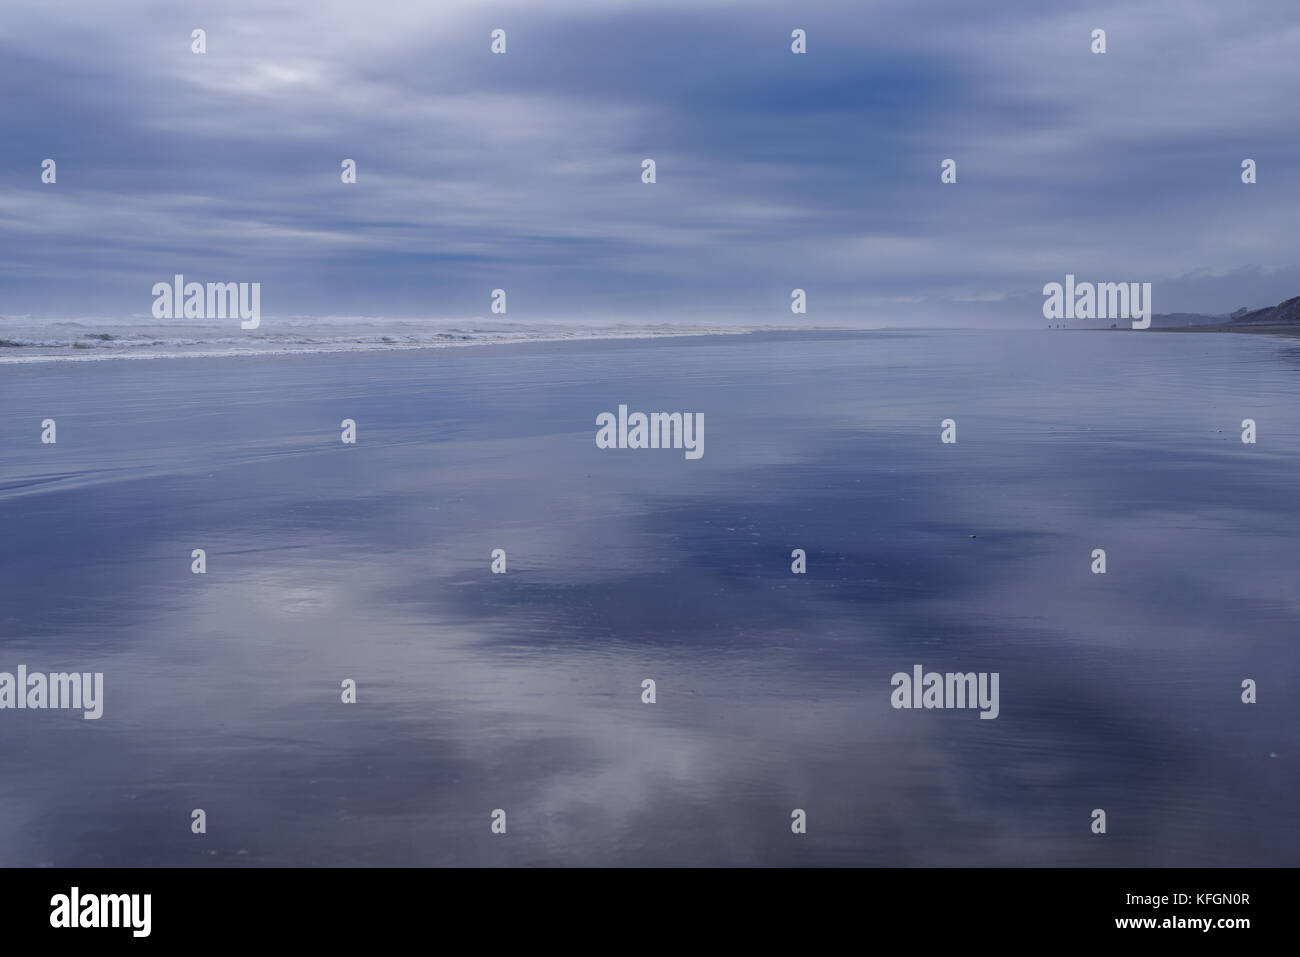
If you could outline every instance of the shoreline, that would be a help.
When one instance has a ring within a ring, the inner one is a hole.
[[[1206,333],[1268,335],[1290,338],[1300,338],[1300,327],[1290,324],[1275,324],[1239,325],[1220,325],[1176,327],[1153,327],[1148,331],[1171,332],[1197,332]]]
[[[7,355],[0,349],[0,365],[31,365],[61,362],[102,362],[122,360],[218,359],[273,358],[370,353],[404,353],[473,347],[510,346],[580,342],[654,341],[666,339],[747,336],[772,333],[790,334],[919,332],[930,329],[909,329],[897,326],[876,328],[821,326],[814,327],[762,326],[758,327],[687,329],[660,332],[640,330],[624,334],[586,334],[450,341],[436,343],[353,345],[346,346],[292,349],[271,348],[260,350],[209,350],[167,353],[132,354],[124,352],[76,355],[67,354]]]
[[[653,341],[671,339],[747,336],[771,333],[794,334],[813,333],[874,333],[940,331],[945,327],[917,329],[896,326],[884,327],[819,326],[815,327],[774,326],[727,329],[679,330],[660,332],[646,330],[622,334],[588,334],[452,341],[437,343],[356,345],[314,348],[270,348],[262,350],[205,350],[188,352],[133,354],[124,352],[74,355],[70,354],[6,355],[9,350],[0,349],[0,366],[123,361],[148,361],[182,359],[246,359],[327,356],[367,353],[404,353],[478,347],[492,347],[584,342]],[[1138,332],[1244,334],[1300,339],[1300,326],[1288,324],[1264,324],[1240,326],[1215,325],[1152,327],[1143,331],[1126,328],[1068,328],[1056,331],[1117,333]],[[1013,329],[976,327],[965,331],[1017,331]]]
[[[459,348],[520,345],[565,342],[614,341],[746,335],[766,331],[803,331],[791,329],[763,329],[741,328],[734,330],[677,331],[666,333],[634,333],[626,335],[578,335],[508,339],[489,339],[406,345],[373,345],[296,349],[234,350],[139,354],[119,353],[91,355],[53,355],[11,356],[0,354],[0,365],[21,365],[60,362],[97,362],[123,360],[143,361],[181,359],[268,358],[366,353],[430,351]],[[822,329],[806,331],[839,331]]]
[[[1169,326],[1160,327],[1154,326],[1144,330],[1137,330],[1129,328],[1085,328],[1067,329],[1063,331],[1115,333],[1128,333],[1132,332],[1185,333],[1246,334],[1273,336],[1285,338],[1300,338],[1300,326],[1289,324],[1261,324],[1240,326],[1225,324],[1221,325]]]

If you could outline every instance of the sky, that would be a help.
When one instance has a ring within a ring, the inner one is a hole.
[[[1300,296],[1300,5],[1294,0],[1156,0],[1118,3],[1029,0],[862,0],[791,3],[655,0],[561,0],[512,4],[399,0],[113,0],[3,0],[0,24],[0,317],[148,316],[156,281],[261,282],[263,316],[488,317],[492,289],[506,289],[510,320],[719,321],[871,325],[1042,324],[1043,284],[1055,281],[1152,282],[1154,312],[1224,312]],[[807,290],[807,316],[790,314],[791,289]],[[1258,183],[1241,183],[1242,159],[1256,160]],[[806,30],[807,54],[791,53],[793,29]],[[506,30],[506,54],[490,52],[492,30]],[[342,160],[356,160],[357,183],[341,183]],[[941,163],[956,160],[957,183],[940,182]],[[43,159],[56,160],[57,182],[41,183]],[[1107,53],[1090,52],[1095,28],[1106,30]],[[655,159],[657,182],[641,183],[643,159]],[[206,30],[206,54],[191,52],[195,28]]]

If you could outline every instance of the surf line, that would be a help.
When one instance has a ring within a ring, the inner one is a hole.
[[[240,329],[251,330],[260,327],[260,282],[238,282],[212,283],[185,282],[183,274],[175,274],[172,283],[160,282],[153,285],[151,292],[155,298],[152,308],[152,315],[159,319],[189,318],[202,319],[240,318]]]

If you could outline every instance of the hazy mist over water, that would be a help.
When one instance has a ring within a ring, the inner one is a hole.
[[[1298,721],[1300,350],[1286,341],[1248,336],[1048,332],[786,333],[302,356],[7,365],[0,369],[0,670],[103,671],[104,717],[89,722],[73,711],[5,711],[0,739],[0,861],[7,865],[468,864],[1286,865],[1300,852]],[[890,676],[912,669],[1001,673],[1000,715],[891,708]],[[595,416],[618,409],[704,413],[706,451],[597,449]],[[790,809],[807,809],[808,835],[790,834]],[[492,809],[508,810],[508,836],[489,833]],[[208,834],[190,834],[190,809],[207,810]],[[1106,837],[1089,833],[1092,808],[1108,812]],[[507,574],[489,574],[491,549],[507,550]],[[1259,704],[1241,704],[1242,679],[1259,682]],[[58,444],[41,445],[40,422],[57,419]],[[342,419],[356,419],[358,445],[339,442]],[[207,550],[207,574],[190,574],[191,549]],[[790,574],[793,548],[807,551],[808,574]],[[958,443],[939,442],[942,419],[957,420]],[[357,681],[357,704],[339,703],[343,678]],[[1096,547],[1108,551],[1108,574],[1089,572]],[[1242,444],[1240,423],[1256,419],[1259,443]],[[657,704],[640,703],[645,677],[657,681]]]

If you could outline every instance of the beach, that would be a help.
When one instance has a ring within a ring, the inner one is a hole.
[[[5,711],[0,739],[0,860],[7,865],[858,865],[1289,866],[1300,850],[1300,703],[1297,461],[1300,456],[1300,348],[1265,336],[1057,336],[1036,332],[893,330],[505,342],[470,347],[0,364],[0,671],[103,673],[102,716],[46,708]],[[1000,711],[891,707],[891,675],[924,670],[1000,674]],[[704,451],[598,446],[597,417],[620,408],[702,414]],[[1258,682],[1258,703],[1242,703],[1242,680]],[[1107,813],[1106,835],[1089,830],[1095,808]],[[807,834],[791,833],[793,810],[806,811]],[[1257,442],[1241,442],[1244,418],[1257,422]],[[509,818],[505,835],[490,830],[495,809]],[[57,422],[57,442],[41,442],[44,420]],[[805,550],[806,573],[792,573],[793,550]],[[205,811],[206,833],[192,833],[193,810]],[[1096,548],[1106,550],[1106,574],[1092,572]]]

